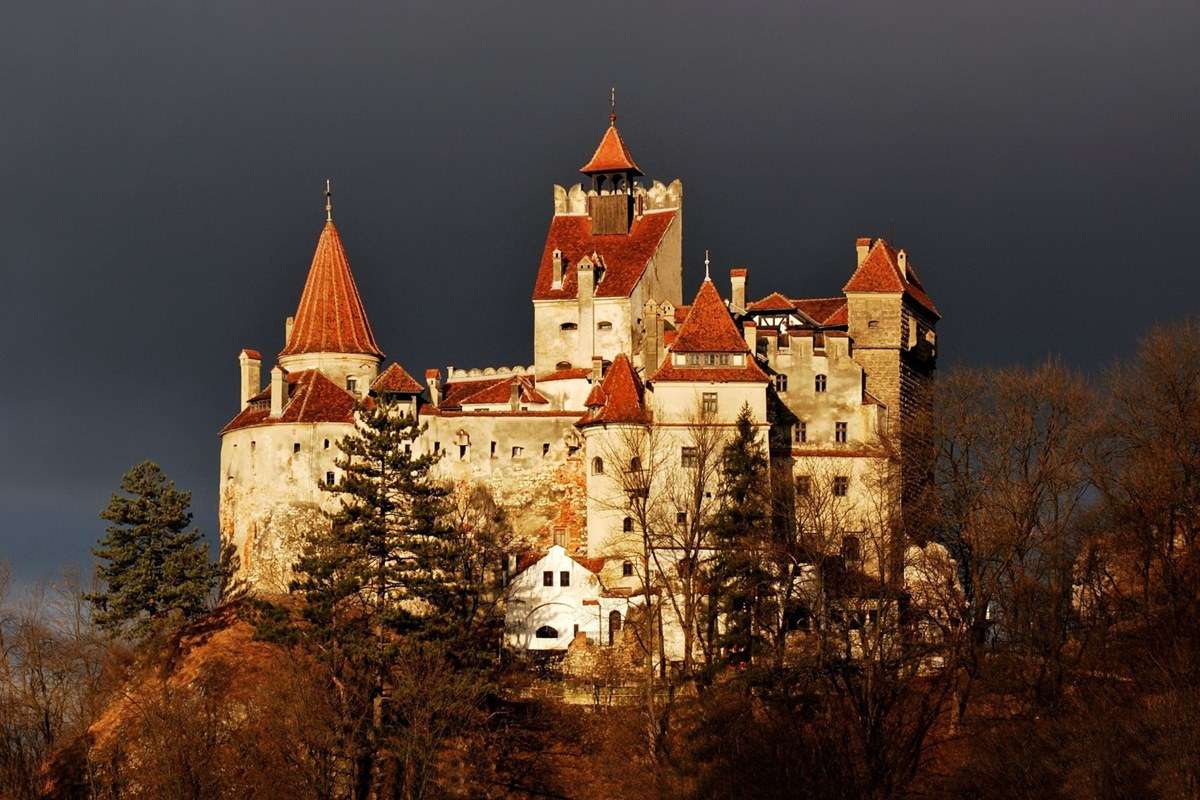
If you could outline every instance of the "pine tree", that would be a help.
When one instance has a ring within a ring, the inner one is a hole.
[[[127,633],[141,637],[167,622],[193,619],[206,611],[208,599],[223,573],[219,565],[209,560],[207,548],[196,528],[188,529],[193,517],[190,510],[191,492],[179,491],[154,462],[145,461],[131,468],[122,478],[120,494],[114,494],[100,517],[111,523],[92,554],[101,560],[98,571],[102,589],[88,598],[95,608],[97,625],[113,633]]]
[[[769,489],[768,457],[755,429],[749,407],[744,405],[737,418],[735,435],[722,451],[721,480],[718,496],[718,509],[710,523],[715,555],[712,607],[719,612],[724,621],[724,632],[718,639],[730,663],[753,662],[762,639],[761,619],[768,610],[771,594],[771,577],[765,557],[770,535],[771,507]]]

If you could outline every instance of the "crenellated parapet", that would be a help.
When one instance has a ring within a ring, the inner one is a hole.
[[[648,187],[640,183],[635,183],[632,192],[636,209],[641,213],[653,211],[679,209],[682,203],[683,188],[680,180],[676,179],[667,184],[654,179]],[[553,188],[554,198],[554,214],[559,215],[574,215],[585,216],[589,214],[589,199],[608,196],[614,193],[607,189],[597,190],[584,188],[580,182],[566,188],[556,183]]]
[[[447,382],[452,382],[456,380],[469,380],[494,377],[531,376],[535,374],[534,365],[524,366],[514,365],[516,366],[506,366],[475,368],[459,368],[452,366],[447,366]]]

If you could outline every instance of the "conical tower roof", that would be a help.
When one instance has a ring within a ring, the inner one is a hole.
[[[730,314],[711,280],[706,277],[702,283],[688,314],[671,348],[675,353],[704,352],[747,352],[748,348],[744,338],[739,332]]]
[[[640,169],[633,160],[617,129],[614,116],[599,145],[589,162],[582,167],[580,171],[588,175],[611,172],[630,172],[639,176],[644,175]]]
[[[321,232],[287,343],[280,356],[298,355],[308,353],[353,353],[383,357],[372,331],[338,232],[333,222],[329,219]]]

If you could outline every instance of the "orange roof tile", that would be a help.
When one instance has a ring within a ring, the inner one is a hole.
[[[296,313],[290,337],[280,356],[320,352],[343,353],[359,353],[382,357],[371,328],[336,227],[329,220],[321,232]]]
[[[519,398],[521,403],[548,404],[549,400],[536,389],[530,379],[524,376],[514,376],[495,380],[484,386],[479,387],[474,393],[460,395],[457,405],[478,404],[498,404],[509,403],[511,396],[511,388],[515,383],[519,388]]]
[[[672,352],[684,353],[691,352],[747,352],[746,343],[711,280],[705,278],[671,348]]]
[[[397,363],[393,362],[375,380],[370,387],[372,391],[378,393],[386,392],[408,394],[419,394],[423,391],[423,387]]]
[[[772,292],[771,294],[760,300],[750,303],[746,310],[750,311],[794,311],[797,303],[778,292]]]
[[[633,160],[616,127],[614,120],[603,136],[595,152],[589,162],[580,168],[581,172],[588,175],[607,172],[631,172],[637,175],[643,174]]]
[[[271,386],[254,396],[246,407],[221,429],[221,433],[256,425],[297,423],[337,422],[352,423],[357,399],[315,368],[287,374],[288,395],[281,417],[270,418]]]
[[[834,298],[800,299],[792,299],[799,310],[819,324],[826,325],[847,324],[844,317],[848,303],[844,297]],[[841,323],[834,321],[839,315],[843,316]]]
[[[246,355],[249,359],[256,360],[261,360],[261,355],[258,351],[248,348],[243,348],[239,353],[239,355]]]
[[[576,425],[642,423],[649,420],[645,406],[645,389],[626,353],[620,353],[614,359],[600,384],[593,387],[586,402],[588,410]]]
[[[897,253],[884,239],[878,239],[869,251],[867,255],[843,288],[844,292],[863,292],[902,293],[910,297],[929,312],[940,318],[940,314],[924,290],[911,265],[908,265],[908,277],[903,274],[898,265]]]
[[[634,218],[628,234],[592,235],[590,218],[585,215],[556,215],[551,221],[533,293],[533,300],[576,298],[577,294],[577,264],[586,256],[597,252],[605,268],[602,280],[593,287],[596,297],[628,297],[644,273],[648,262],[654,255],[668,228],[675,218],[676,211],[656,211]],[[559,249],[565,261],[561,287],[553,287],[553,251]]]

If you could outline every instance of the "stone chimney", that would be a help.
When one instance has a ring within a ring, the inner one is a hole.
[[[510,383],[509,404],[511,411],[520,411],[520,402],[521,384],[519,379],[515,379]]]
[[[244,348],[240,353],[238,358],[240,370],[240,404],[243,409],[247,406],[250,399],[261,391],[261,355],[256,351]]]
[[[285,320],[285,328],[284,347],[286,348],[289,343],[294,324],[294,316],[288,316]]]
[[[664,335],[664,322],[659,305],[653,300],[648,300],[644,306],[643,319],[644,334],[642,343],[643,347],[643,367],[647,376],[651,375],[658,367],[661,360]]]
[[[591,379],[593,384],[597,384],[603,379],[603,358],[595,354],[592,358],[592,372]]]
[[[431,403],[435,407],[440,405],[440,386],[439,382],[440,376],[440,371],[435,368],[425,370],[425,377]]]
[[[744,313],[746,309],[746,288],[748,272],[747,268],[734,268],[730,270],[731,290],[731,302],[732,310],[736,313]]]
[[[869,251],[871,244],[871,239],[868,237],[864,237],[856,239],[856,266],[861,265],[865,259]]]
[[[552,276],[553,288],[561,288],[563,277],[563,268],[564,260],[561,250],[555,249],[552,254],[553,278]]]
[[[579,263],[577,271],[577,297],[581,305],[586,302],[590,302],[592,298],[594,287],[594,267],[593,258],[585,256]]]
[[[897,255],[897,261],[901,274],[905,281],[909,281],[909,275],[907,267],[907,256],[905,250],[901,249]]]
[[[271,402],[270,417],[277,418],[282,415],[284,406],[287,398],[287,389],[286,372],[277,364],[271,371]]]
[[[743,331],[746,344],[752,354],[756,352],[757,340],[757,324],[752,320],[747,320],[743,322]]]

